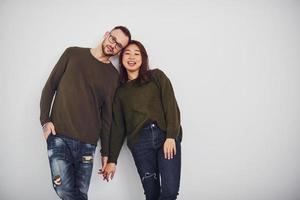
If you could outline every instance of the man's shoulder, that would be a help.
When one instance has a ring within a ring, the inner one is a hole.
[[[84,47],[72,46],[68,47],[67,47],[65,51],[70,52],[68,53],[82,52],[87,50],[89,48]]]

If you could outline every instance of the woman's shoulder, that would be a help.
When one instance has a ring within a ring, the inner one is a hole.
[[[119,85],[116,90],[114,96],[115,101],[116,99],[120,99],[122,96],[122,87],[123,86]]]
[[[152,77],[159,79],[166,79],[167,77],[165,73],[160,69],[158,68],[154,68],[156,69],[152,69],[151,72]]]
[[[160,69],[159,68],[155,68],[150,70],[152,75],[161,76],[166,76],[164,72]]]
[[[158,68],[153,68],[155,69],[150,69],[151,73],[156,75],[157,74],[165,73],[160,69]]]
[[[121,97],[123,94],[127,92],[127,90],[131,88],[129,85],[133,83],[126,82],[128,83],[123,83],[119,82],[119,84],[116,90],[115,95],[116,96]]]

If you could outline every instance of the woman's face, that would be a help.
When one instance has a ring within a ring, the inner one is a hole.
[[[122,62],[127,71],[134,72],[140,69],[142,62],[142,58],[140,50],[137,45],[133,44],[132,44],[128,46],[127,46],[124,51],[123,55]]]

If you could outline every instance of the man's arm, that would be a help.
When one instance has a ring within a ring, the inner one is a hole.
[[[42,126],[51,121],[49,114],[50,114],[51,105],[53,98],[58,86],[61,79],[65,71],[67,64],[68,60],[68,56],[70,49],[71,48],[67,48],[62,55],[56,64],[51,73],[42,91],[40,103],[40,122]]]

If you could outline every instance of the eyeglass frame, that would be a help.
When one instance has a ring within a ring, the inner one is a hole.
[[[110,43],[115,44],[116,44],[116,49],[120,50],[123,49],[123,45],[121,43],[117,42],[117,38],[109,33],[108,40]]]

